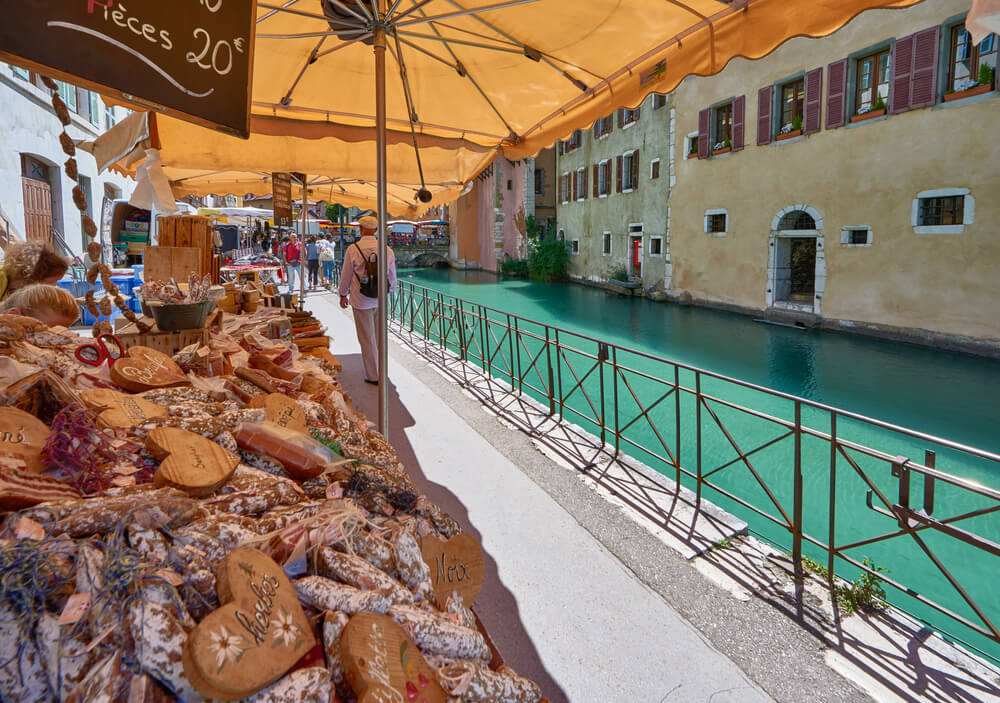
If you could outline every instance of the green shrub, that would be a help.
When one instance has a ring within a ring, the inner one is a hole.
[[[872,109],[875,111],[880,110],[886,109],[886,104],[880,94],[879,95]]]
[[[862,564],[876,573],[863,572],[856,581],[848,585],[838,585],[835,590],[835,597],[838,604],[844,611],[846,616],[861,608],[867,610],[880,610],[886,607],[886,595],[880,578],[877,573],[887,573],[887,569],[875,565],[871,559],[864,558]]]
[[[629,275],[626,269],[623,266],[616,269],[611,273],[609,277],[611,280],[622,281],[629,281]]]
[[[529,263],[527,259],[515,259],[507,257],[501,264],[500,271],[502,275],[520,277],[527,277],[529,274]]]
[[[802,116],[795,116],[792,123],[792,127],[793,131],[798,130],[802,128]]]
[[[563,241],[555,239],[545,239],[536,243],[530,254],[528,265],[530,277],[536,280],[548,281],[553,280],[561,280],[567,277],[569,262],[568,245]]]
[[[992,85],[994,77],[994,69],[986,64],[981,64],[979,68],[978,79],[978,84],[988,85]]]

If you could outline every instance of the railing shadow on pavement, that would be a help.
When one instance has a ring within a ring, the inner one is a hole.
[[[680,541],[692,556],[712,548],[715,534],[732,534],[732,522],[708,500],[747,521],[753,534],[790,553],[788,568],[795,585],[791,616],[807,620],[803,584],[810,579],[807,564],[826,566],[824,580],[831,594],[843,576],[850,580],[867,574],[890,587],[890,601],[995,662],[1000,651],[1000,596],[982,573],[1000,573],[1000,523],[993,514],[1000,511],[1000,492],[979,481],[935,468],[939,457],[973,477],[1000,475],[1000,456],[496,310],[403,281],[390,301],[390,326],[396,337],[439,368],[495,414],[531,437],[542,450],[588,476],[594,483]],[[756,583],[747,573],[748,565],[727,564],[712,556],[733,579]],[[847,641],[834,607],[835,640]],[[906,457],[918,447],[924,447],[921,461]],[[918,558],[929,568],[914,571],[911,562]],[[876,553],[878,566],[859,552]],[[891,563],[893,575],[879,567]]]

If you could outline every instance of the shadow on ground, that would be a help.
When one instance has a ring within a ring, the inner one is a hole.
[[[497,645],[505,662],[520,674],[535,681],[551,703],[569,703],[566,694],[545,668],[534,645],[521,622],[517,601],[513,595],[502,583],[494,559],[484,549],[485,584],[476,601],[479,605],[476,609],[484,621],[487,632]],[[409,409],[402,403],[390,378],[388,397],[390,419],[388,440],[395,449],[405,468],[420,490],[461,525],[464,530],[482,542],[482,536],[470,521],[464,505],[447,487],[428,480],[407,437],[406,429],[415,425],[415,420]],[[364,374],[360,354],[337,355],[343,367],[340,379],[342,385],[351,398],[355,408],[374,421],[378,418],[377,387],[363,381]],[[490,617],[490,613],[498,613],[500,617]]]

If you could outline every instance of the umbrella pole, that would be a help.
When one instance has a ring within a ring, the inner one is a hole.
[[[377,258],[378,274],[378,367],[379,371],[378,398],[378,430],[384,437],[388,438],[388,413],[387,348],[388,336],[386,216],[386,115],[385,70],[386,38],[385,27],[381,20],[375,23],[374,44],[375,68],[376,130],[377,202],[378,211],[377,216],[378,225],[377,238],[378,254]],[[387,11],[386,0],[378,0],[378,18],[384,21]]]
[[[306,265],[304,259],[306,235],[307,193],[307,176],[302,173],[302,191],[301,230],[300,241],[299,270],[300,293],[298,303],[299,312],[304,310],[305,290],[305,275]]]

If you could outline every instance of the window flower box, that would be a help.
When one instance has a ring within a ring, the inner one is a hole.
[[[730,152],[732,148],[731,147],[724,147],[712,150],[712,155],[719,155],[724,154]]]
[[[796,129],[783,133],[779,133],[776,137],[776,141],[781,141],[789,139],[800,136],[802,133],[802,129]]]
[[[991,91],[993,87],[989,84],[978,84],[973,87],[968,89],[944,94],[944,101],[947,102],[975,96]]]
[[[882,108],[877,110],[869,110],[863,113],[855,115],[850,118],[851,123],[863,121],[886,115],[886,108]]]

